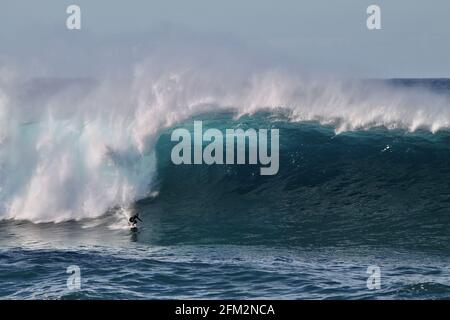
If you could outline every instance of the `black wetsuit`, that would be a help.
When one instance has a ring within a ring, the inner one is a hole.
[[[137,224],[137,220],[141,221],[142,223],[142,221],[139,217],[138,215],[133,215],[135,216],[132,216],[129,218],[129,222],[134,225]]]

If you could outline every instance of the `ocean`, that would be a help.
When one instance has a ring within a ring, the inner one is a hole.
[[[42,79],[0,88],[0,263],[0,299],[450,299],[450,79],[363,80],[316,82],[282,77],[271,74],[228,85],[199,76],[162,76],[149,85],[136,86],[139,81],[120,91],[91,80]],[[205,128],[279,129],[279,171],[275,176],[261,176],[259,165],[175,165],[171,160],[171,133],[176,127],[192,130],[193,120],[202,120]],[[130,230],[126,221],[132,212],[138,212],[142,220],[137,231]],[[70,266],[78,268],[79,286],[70,286]],[[378,272],[379,287],[370,287],[374,266]],[[72,107],[62,108],[69,100]]]

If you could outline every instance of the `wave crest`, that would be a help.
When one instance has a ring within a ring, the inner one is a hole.
[[[53,222],[99,216],[113,206],[127,206],[150,193],[155,177],[156,160],[154,148],[160,131],[199,113],[232,110],[239,116],[264,110],[275,111],[281,108],[286,110],[291,121],[317,120],[322,123],[334,123],[337,132],[383,126],[390,128],[403,128],[413,131],[419,128],[426,128],[433,132],[450,126],[449,95],[434,92],[426,88],[397,86],[381,81],[344,80],[304,77],[282,70],[261,70],[237,67],[232,70],[221,68],[219,63],[205,67],[201,64],[162,63],[160,59],[148,59],[121,76],[106,76],[95,81],[86,80],[45,79],[29,81],[5,81],[3,76],[0,85],[0,219],[24,219],[36,222]]]

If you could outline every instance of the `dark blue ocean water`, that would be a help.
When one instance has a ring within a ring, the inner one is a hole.
[[[380,127],[336,134],[333,125],[321,125],[315,122],[294,123],[278,115],[261,113],[236,119],[232,113],[212,113],[196,116],[209,128],[276,128],[280,130],[280,170],[276,176],[259,176],[259,167],[250,165],[176,166],[170,161],[170,151],[174,143],[170,141],[171,128],[161,133],[156,146],[158,162],[156,188],[159,194],[134,203],[144,221],[137,232],[117,227],[120,223],[114,209],[100,218],[56,223],[33,224],[27,221],[0,221],[0,297],[10,299],[72,299],[237,298],[280,299],[341,299],[450,298],[450,133],[444,129],[433,134],[426,130],[411,132]],[[392,84],[404,87],[425,86],[444,94],[450,89],[450,81],[396,80]],[[381,269],[380,289],[370,290],[367,286],[368,266],[377,266]],[[67,268],[73,265],[80,267],[81,289],[67,287]],[[193,118],[178,126],[190,126]]]

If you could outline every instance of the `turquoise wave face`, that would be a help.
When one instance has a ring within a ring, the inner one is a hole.
[[[275,176],[260,176],[258,165],[174,165],[170,158],[170,152],[175,143],[170,141],[170,129],[161,135],[157,145],[159,198],[140,201],[138,205],[154,226],[158,225],[164,230],[177,229],[177,233],[163,232],[164,236],[157,238],[153,235],[147,237],[163,244],[186,243],[215,243],[293,245],[297,246],[346,244],[411,247],[441,250],[448,247],[450,220],[448,182],[450,178],[450,134],[444,131],[434,134],[424,131],[411,132],[378,128],[362,131],[348,132],[336,135],[332,126],[323,126],[316,123],[291,123],[282,119],[274,120],[273,115],[259,114],[235,120],[229,115],[202,116],[204,126],[220,128],[276,128],[280,130],[280,170]],[[179,126],[188,128],[193,124],[190,120]]]
[[[110,154],[114,167],[102,166],[102,177],[114,179],[114,173],[121,170],[135,171],[141,185],[150,186],[151,194],[132,205],[145,217],[145,226],[152,230],[140,233],[140,240],[153,244],[252,244],[306,246],[337,245],[341,244],[386,246],[440,250],[449,246],[449,236],[447,231],[450,226],[448,182],[450,178],[450,134],[447,130],[438,132],[420,131],[388,130],[382,127],[336,134],[334,125],[325,126],[315,122],[292,123],[281,113],[261,113],[236,119],[233,113],[210,113],[197,116],[164,131],[160,135],[155,146],[156,168],[148,181],[138,174],[155,165],[154,156],[121,157],[121,153]],[[170,157],[174,144],[169,137],[174,129],[183,127],[192,130],[193,120],[202,120],[205,128],[228,129],[259,129],[276,128],[280,131],[279,172],[272,176],[260,176],[260,165],[205,165],[174,165]],[[121,208],[112,208],[91,224],[120,229],[126,225],[126,212]],[[31,140],[33,125],[22,131],[25,140]],[[14,177],[18,181],[27,180],[27,172],[22,170]],[[79,172],[77,179],[82,179],[87,172]],[[125,176],[134,176],[126,172]]]

